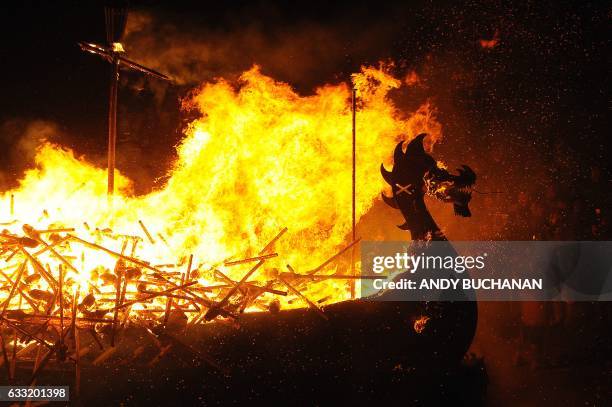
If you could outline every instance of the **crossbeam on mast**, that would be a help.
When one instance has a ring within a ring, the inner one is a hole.
[[[108,178],[108,186],[107,193],[110,200],[114,194],[114,175],[116,156],[117,124],[117,100],[120,68],[123,67],[144,73],[161,80],[171,80],[167,76],[160,73],[135,62],[125,57],[123,47],[120,42],[122,36],[126,25],[128,12],[126,7],[107,7],[105,11],[108,46],[104,46],[92,43],[84,42],[77,43],[82,50],[97,55],[101,57],[111,64],[108,122],[108,160],[107,164]]]

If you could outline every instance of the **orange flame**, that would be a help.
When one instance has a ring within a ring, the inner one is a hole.
[[[25,173],[19,187],[1,195],[6,203],[14,193],[16,222],[6,227],[13,233],[18,233],[25,222],[38,230],[73,226],[77,232],[117,252],[122,252],[122,235],[140,236],[146,244],[139,245],[137,257],[155,264],[177,263],[194,254],[194,269],[209,267],[231,257],[253,256],[285,225],[289,232],[274,246],[280,257],[266,261],[266,266],[252,276],[254,280],[267,281],[265,276],[290,264],[299,272],[316,267],[346,243],[351,230],[351,118],[350,89],[346,84],[324,85],[308,96],[299,95],[289,85],[264,76],[256,66],[242,74],[237,85],[222,79],[203,84],[184,105],[200,112],[202,116],[190,124],[178,148],[178,158],[171,169],[165,186],[144,196],[130,196],[131,181],[117,171],[116,182],[117,194],[110,209],[107,202],[105,170],[89,164],[66,148],[49,144],[39,147],[35,167]],[[384,185],[377,169],[382,161],[389,165],[394,144],[401,138],[408,139],[421,132],[430,132],[434,141],[441,137],[441,129],[430,103],[425,103],[413,115],[400,112],[389,98],[389,92],[402,86],[403,82],[393,77],[384,66],[378,68],[366,67],[352,77],[358,93],[357,134],[357,219],[364,215],[379,197]],[[82,283],[99,279],[99,269],[113,270],[116,259],[106,253],[80,254],[79,273],[72,278]],[[316,300],[326,297],[331,303],[349,298],[346,281],[330,280],[308,286],[306,293]],[[238,281],[245,272],[244,268],[232,267],[224,271]],[[153,236],[163,236],[148,243],[139,220]],[[8,209],[2,217],[9,218]]]

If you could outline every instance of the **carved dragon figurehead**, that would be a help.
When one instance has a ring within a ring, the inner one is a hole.
[[[409,143],[404,151],[402,141],[397,145],[394,151],[394,165],[392,171],[388,171],[381,163],[381,172],[384,179],[392,187],[393,197],[382,195],[383,200],[392,207],[400,210],[405,219],[405,223],[397,227],[403,230],[409,230],[413,240],[446,240],[444,235],[433,219],[424,202],[424,197],[426,193],[448,203],[453,203],[455,215],[468,217],[472,215],[467,204],[471,199],[471,187],[475,184],[476,175],[469,166],[463,165],[456,175],[451,174],[445,169],[438,166],[436,160],[424,151],[423,139],[428,135],[424,133],[418,135]]]

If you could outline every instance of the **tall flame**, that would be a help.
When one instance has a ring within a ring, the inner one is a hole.
[[[105,170],[94,166],[75,156],[70,149],[45,143],[38,151],[35,168],[28,170],[17,189],[3,193],[5,203],[14,194],[16,223],[6,227],[14,233],[24,222],[38,229],[63,226],[84,230],[86,226],[112,229],[104,245],[121,252],[121,235],[138,235],[145,239],[140,219],[156,242],[138,251],[138,257],[154,263],[165,264],[194,254],[199,265],[211,265],[228,258],[254,255],[285,225],[289,232],[275,245],[282,261],[265,263],[282,269],[288,263],[301,272],[315,267],[347,243],[351,229],[351,90],[346,84],[324,85],[308,96],[299,95],[289,85],[265,76],[257,66],[242,74],[236,85],[222,79],[203,85],[192,93],[185,106],[200,111],[200,117],[189,125],[184,138],[178,147],[178,158],[171,169],[166,186],[145,196],[130,196],[130,180],[118,173],[115,180],[119,191],[110,209],[107,201]],[[403,85],[382,66],[378,68],[366,67],[353,77],[358,97],[357,130],[357,220],[370,209],[384,187],[377,168],[380,162],[389,162],[392,149],[397,141],[425,131],[436,141],[442,133],[428,102],[411,115],[400,112],[389,98],[389,92]],[[83,259],[81,280],[91,279],[90,271],[99,266],[111,269],[116,259],[101,255]],[[347,298],[346,284],[325,282],[335,301]],[[236,267],[229,270],[231,278],[240,279],[245,270]],[[8,218],[7,210],[0,217]]]

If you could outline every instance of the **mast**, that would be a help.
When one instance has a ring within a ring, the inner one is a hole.
[[[356,238],[356,88],[353,87],[352,92],[352,241],[355,242]],[[353,245],[351,259],[351,274],[355,276],[355,246]],[[351,279],[351,298],[355,298],[355,279]]]
[[[168,77],[162,74],[126,58],[124,49],[120,41],[124,34],[128,16],[127,1],[114,1],[112,5],[105,7],[106,38],[107,46],[84,42],[79,42],[80,49],[98,55],[111,64],[110,75],[109,107],[108,116],[107,169],[108,174],[107,193],[110,201],[115,191],[114,174],[116,163],[117,119],[117,107],[120,67],[129,68],[159,79],[170,81]]]
[[[108,123],[108,161],[107,165],[108,179],[108,185],[107,194],[110,199],[114,194],[114,174],[115,166],[116,148],[117,116],[117,102],[119,73],[119,60],[114,56],[111,66],[111,68],[109,102]]]
[[[107,166],[108,179],[107,192],[109,199],[114,195],[114,175],[116,156],[117,122],[117,102],[119,75],[119,63],[118,54],[123,48],[118,46],[124,34],[128,16],[128,12],[126,4],[118,4],[105,7],[105,18],[107,46],[110,51],[110,61],[111,65],[110,78],[109,104],[108,123],[108,144],[107,153],[108,157]]]

